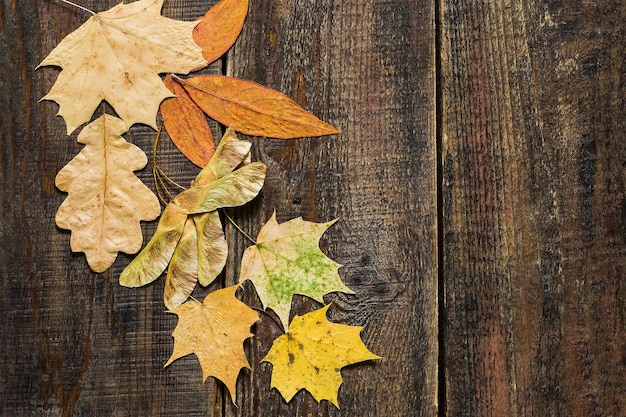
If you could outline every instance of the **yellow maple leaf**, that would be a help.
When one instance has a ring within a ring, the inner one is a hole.
[[[343,381],[340,371],[345,366],[368,360],[381,358],[369,351],[360,338],[362,327],[358,327],[331,323],[326,318],[327,307],[293,318],[287,333],[277,338],[263,361],[271,363],[273,367],[271,382],[271,388],[276,388],[288,403],[301,388],[309,391],[318,402],[325,399],[338,407],[338,390]]]
[[[239,286],[233,286],[215,291],[206,296],[203,303],[193,300],[186,302],[171,311],[179,316],[179,321],[172,335],[175,340],[173,353],[165,366],[170,365],[174,360],[193,353],[198,357],[203,373],[203,381],[210,376],[218,378],[226,385],[231,395],[233,402],[236,397],[236,381],[241,368],[250,368],[244,352],[243,342],[254,334],[250,333],[250,328],[259,318],[255,312],[235,297],[235,292]]]
[[[42,100],[54,100],[60,105],[58,114],[66,120],[68,134],[90,119],[97,106],[104,100],[111,104],[128,128],[135,123],[143,123],[156,128],[156,115],[161,101],[174,95],[164,85],[158,74],[167,72],[186,73],[208,64],[202,55],[202,50],[193,40],[192,31],[199,22],[184,22],[160,16],[163,0],[141,0],[127,4],[120,4],[106,11],[95,14],[76,30],[64,38],[39,66],[60,66],[63,70],[51,90]]]
[[[134,175],[133,171],[144,168],[147,162],[145,154],[137,147],[125,141],[121,135],[126,132],[126,126],[120,119],[109,115],[103,115],[83,129],[78,137],[78,142],[86,145],[76,157],[60,170],[56,177],[56,185],[62,191],[68,191],[68,196],[58,209],[56,216],[56,222],[59,227],[73,231],[70,242],[72,250],[84,252],[91,268],[96,272],[103,272],[111,266],[119,251],[131,254],[139,251],[142,241],[140,220],[153,220],[160,214],[160,205],[156,196]]]

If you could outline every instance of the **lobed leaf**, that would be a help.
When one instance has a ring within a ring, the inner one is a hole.
[[[369,351],[360,338],[361,327],[350,326],[332,323],[327,320],[326,315],[329,306],[294,318],[286,334],[280,336],[275,340],[266,356],[262,361],[271,363],[273,367],[270,387],[276,388],[288,403],[301,388],[309,391],[317,401],[327,400],[338,407],[338,390],[343,381],[340,371],[345,366],[364,361],[382,359]]]
[[[206,65],[201,49],[193,40],[192,31],[199,22],[183,22],[160,16],[163,0],[140,0],[127,4],[119,4],[108,10],[94,15],[76,30],[64,38],[39,66],[58,66],[63,69],[51,90],[42,100],[55,100],[59,105],[59,113],[66,120],[68,134],[90,119],[97,106],[104,100],[111,104],[128,129],[133,123],[144,123],[156,129],[156,115],[162,100],[173,95],[162,83],[159,73],[185,73]]]
[[[140,224],[140,220],[153,220],[160,214],[160,206],[157,198],[132,172],[144,168],[147,162],[145,154],[137,147],[125,141],[121,134],[125,133],[127,127],[119,118],[105,114],[84,128],[78,137],[78,142],[86,144],[80,153],[57,174],[55,181],[59,190],[68,192],[68,196],[58,209],[55,220],[59,228],[72,230],[70,242],[72,250],[84,252],[91,268],[96,272],[103,272],[109,268],[115,260],[118,252],[134,253],[139,250],[143,239]]]
[[[338,273],[340,265],[330,259],[319,249],[318,242],[322,235],[334,222],[322,223],[307,222],[300,218],[277,224],[275,212],[258,234],[256,244],[247,248],[243,254],[239,281],[251,280],[264,307],[271,308],[279,317],[286,329],[288,322],[293,294],[305,295],[323,303],[323,296],[331,292],[338,291],[350,294],[354,293],[341,280]]]
[[[203,381],[210,376],[218,378],[226,385],[234,402],[236,395],[236,381],[241,368],[250,368],[243,347],[243,342],[252,335],[250,328],[258,319],[258,315],[251,309],[235,297],[235,292],[239,286],[233,286],[210,293],[201,304],[194,300],[186,302],[170,312],[178,315],[179,321],[173,333],[174,340],[174,351],[165,366],[169,365],[177,359],[193,353],[197,356],[203,371]]]

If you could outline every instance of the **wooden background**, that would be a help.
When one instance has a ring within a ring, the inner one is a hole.
[[[267,318],[255,326],[256,337],[245,344],[252,367],[240,374],[235,408],[219,382],[202,383],[199,365],[192,355],[162,369],[171,352],[176,316],[165,314],[162,302],[163,280],[142,289],[122,288],[116,278],[132,257],[121,255],[107,274],[91,274],[83,255],[69,253],[69,233],[56,228],[53,217],[65,195],[54,188],[55,173],[81,149],[74,134],[68,138],[54,102],[38,102],[59,75],[57,68],[34,69],[63,37],[89,17],[55,0],[2,0],[0,7],[0,312],[1,322],[0,415],[7,416],[571,416],[626,417],[626,189],[626,3],[621,1],[437,0],[252,0],[242,35],[225,59],[211,66],[210,71],[249,79],[286,93],[316,115],[342,130],[338,136],[288,141],[254,138],[254,158],[268,164],[268,177],[260,198],[231,216],[252,235],[275,209],[280,222],[299,215],[314,222],[341,218],[322,240],[327,255],[344,265],[340,275],[356,295],[328,295],[333,321],[365,327],[362,335],[369,348],[385,359],[346,368],[339,396],[341,410],[302,391],[287,405],[269,385],[271,365],[259,364],[277,330]],[[198,172],[164,139],[159,147],[158,165],[175,180],[186,185]],[[163,15],[190,21],[202,15],[213,2],[165,0]],[[234,282],[246,239],[227,225],[231,255],[221,286]],[[136,126],[125,137],[150,153],[155,134],[150,128]],[[99,12],[117,1],[82,0],[79,4]],[[301,296],[293,304],[302,313],[315,306]],[[152,188],[150,168],[138,174]],[[146,236],[154,230],[154,223],[147,223]],[[258,302],[246,288],[247,301]]]

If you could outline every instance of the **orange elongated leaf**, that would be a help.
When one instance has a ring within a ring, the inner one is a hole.
[[[248,11],[248,0],[222,0],[209,9],[200,23],[193,31],[193,38],[198,45],[202,48],[204,58],[210,63],[214,61],[224,54],[234,43],[241,31]]]
[[[201,109],[191,100],[184,88],[169,75],[164,78],[164,85],[176,96],[164,100],[161,104],[160,109],[164,126],[170,138],[180,151],[193,163],[202,168],[207,164],[214,153],[214,144],[213,137],[205,116]]]
[[[190,96],[199,107],[212,118],[242,133],[255,136],[265,136],[284,139],[335,134],[339,132],[335,128],[319,119],[304,109],[284,94],[272,89],[253,82],[231,77],[218,75],[200,75],[180,81]]]
[[[258,319],[258,315],[251,309],[235,297],[235,292],[239,286],[233,286],[224,289],[218,290],[207,295],[202,304],[194,300],[186,302],[171,311],[179,316],[179,321],[173,333],[174,340],[174,351],[165,366],[169,365],[177,359],[193,353],[197,356],[203,371],[203,379],[213,376],[222,381],[230,392],[233,403],[236,396],[236,381],[241,368],[250,368],[243,349],[243,342],[252,335],[250,328]]]
[[[287,333],[277,338],[263,361],[272,363],[271,387],[276,388],[288,403],[301,388],[309,391],[317,401],[327,400],[338,407],[338,390],[343,381],[340,371],[345,366],[368,360],[382,359],[369,351],[360,338],[361,327],[336,324],[328,321],[326,315],[329,305],[321,309],[293,318]]]
[[[159,73],[186,73],[206,65],[201,49],[193,40],[192,31],[199,22],[183,22],[160,16],[163,0],[141,0],[126,4],[120,4],[108,10],[94,15],[76,30],[64,38],[52,52],[41,62],[40,66],[58,66],[63,69],[53,87],[43,100],[54,100],[60,105],[59,114],[65,119],[68,135],[77,127],[90,119],[94,111],[102,100],[106,100],[115,110],[128,127],[135,123],[143,123],[156,128],[156,114],[162,100],[173,95],[162,83]]]
[[[127,130],[124,122],[116,117],[105,114],[84,128],[78,136],[78,142],[86,144],[82,151],[56,175],[56,185],[62,191],[68,191],[68,196],[58,209],[56,216],[56,222],[59,227],[73,231],[70,242],[72,250],[84,252],[91,268],[96,272],[103,272],[109,268],[116,258],[117,252],[134,253],[140,249],[142,241],[140,220],[153,220],[160,214],[160,206],[157,198],[132,172],[144,168],[147,162],[147,157],[139,148],[125,141],[121,135]]]

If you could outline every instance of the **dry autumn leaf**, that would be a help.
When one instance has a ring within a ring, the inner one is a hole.
[[[164,80],[165,85],[176,97],[164,99],[160,106],[160,110],[164,126],[171,140],[177,147],[191,162],[200,167],[204,167],[210,160],[214,152],[214,144],[213,137],[205,116],[201,109],[194,103],[181,85],[173,80],[171,76],[167,75]]]
[[[335,128],[319,119],[304,109],[284,94],[253,82],[226,76],[206,74],[184,79],[174,78],[181,83],[187,91],[194,102],[206,113],[212,118],[223,124],[231,127],[237,131],[249,135],[288,139],[302,137],[327,135],[339,133]]]
[[[71,250],[84,252],[91,268],[96,272],[103,272],[111,266],[117,256],[117,252],[134,253],[140,249],[142,241],[140,220],[153,220],[160,214],[160,206],[157,198],[132,172],[144,168],[147,162],[146,156],[140,149],[124,140],[121,136],[126,130],[125,124],[118,118],[108,115],[104,115],[85,127],[78,137],[78,142],[86,145],[80,153],[56,175],[56,185],[62,191],[68,191],[68,196],[56,213],[56,222],[59,227],[71,230]]]
[[[236,382],[241,368],[250,368],[243,349],[243,342],[252,335],[250,328],[258,319],[258,315],[251,309],[235,297],[235,292],[239,286],[233,286],[213,292],[206,296],[203,303],[193,300],[186,302],[170,312],[178,315],[179,321],[173,333],[174,340],[174,351],[165,366],[170,365],[174,360],[193,353],[197,356],[203,371],[203,381],[210,376],[214,376],[223,382],[228,389],[234,402],[236,395]]]
[[[164,298],[166,306],[171,309],[179,305],[187,299],[198,281],[205,286],[214,280],[223,268],[226,261],[227,247],[217,209],[245,204],[257,195],[263,184],[265,173],[265,166],[261,163],[248,163],[235,170],[236,167],[245,162],[251,145],[246,141],[240,141],[232,129],[228,129],[221,141],[212,159],[198,175],[191,188],[181,193],[166,207],[154,235],[143,250],[127,267],[120,276],[121,285],[133,287],[141,286],[153,281],[170,265],[166,279]]]
[[[277,338],[263,361],[273,365],[271,387],[276,388],[288,403],[301,388],[309,391],[317,401],[327,400],[338,407],[338,390],[343,381],[340,371],[345,366],[368,360],[380,359],[380,357],[370,352],[360,338],[361,327],[342,325],[329,322],[325,316],[329,306],[325,306],[321,309],[293,318],[287,333]]]
[[[248,11],[248,0],[222,0],[209,9],[200,23],[193,31],[193,37],[197,44],[202,48],[204,58],[210,63],[222,56],[234,43],[241,31]]]
[[[322,223],[309,222],[299,218],[278,224],[274,213],[258,234],[256,244],[246,249],[241,264],[240,282],[251,280],[264,307],[272,309],[279,317],[285,329],[288,323],[292,296],[296,293],[310,297],[322,303],[324,294],[336,291],[354,294],[341,280],[338,273],[340,265],[330,259],[319,249],[318,242],[322,235],[334,222]]]
[[[90,119],[97,106],[104,100],[111,104],[128,129],[133,123],[143,123],[156,128],[156,114],[162,100],[173,95],[163,84],[158,74],[168,72],[185,74],[207,64],[201,49],[193,40],[192,31],[199,22],[183,22],[160,16],[163,0],[140,0],[127,4],[120,4],[106,11],[95,14],[76,30],[63,39],[53,51],[41,62],[40,66],[58,66],[63,69],[51,90],[42,100],[54,100],[60,105],[58,114],[66,120],[68,134]]]

